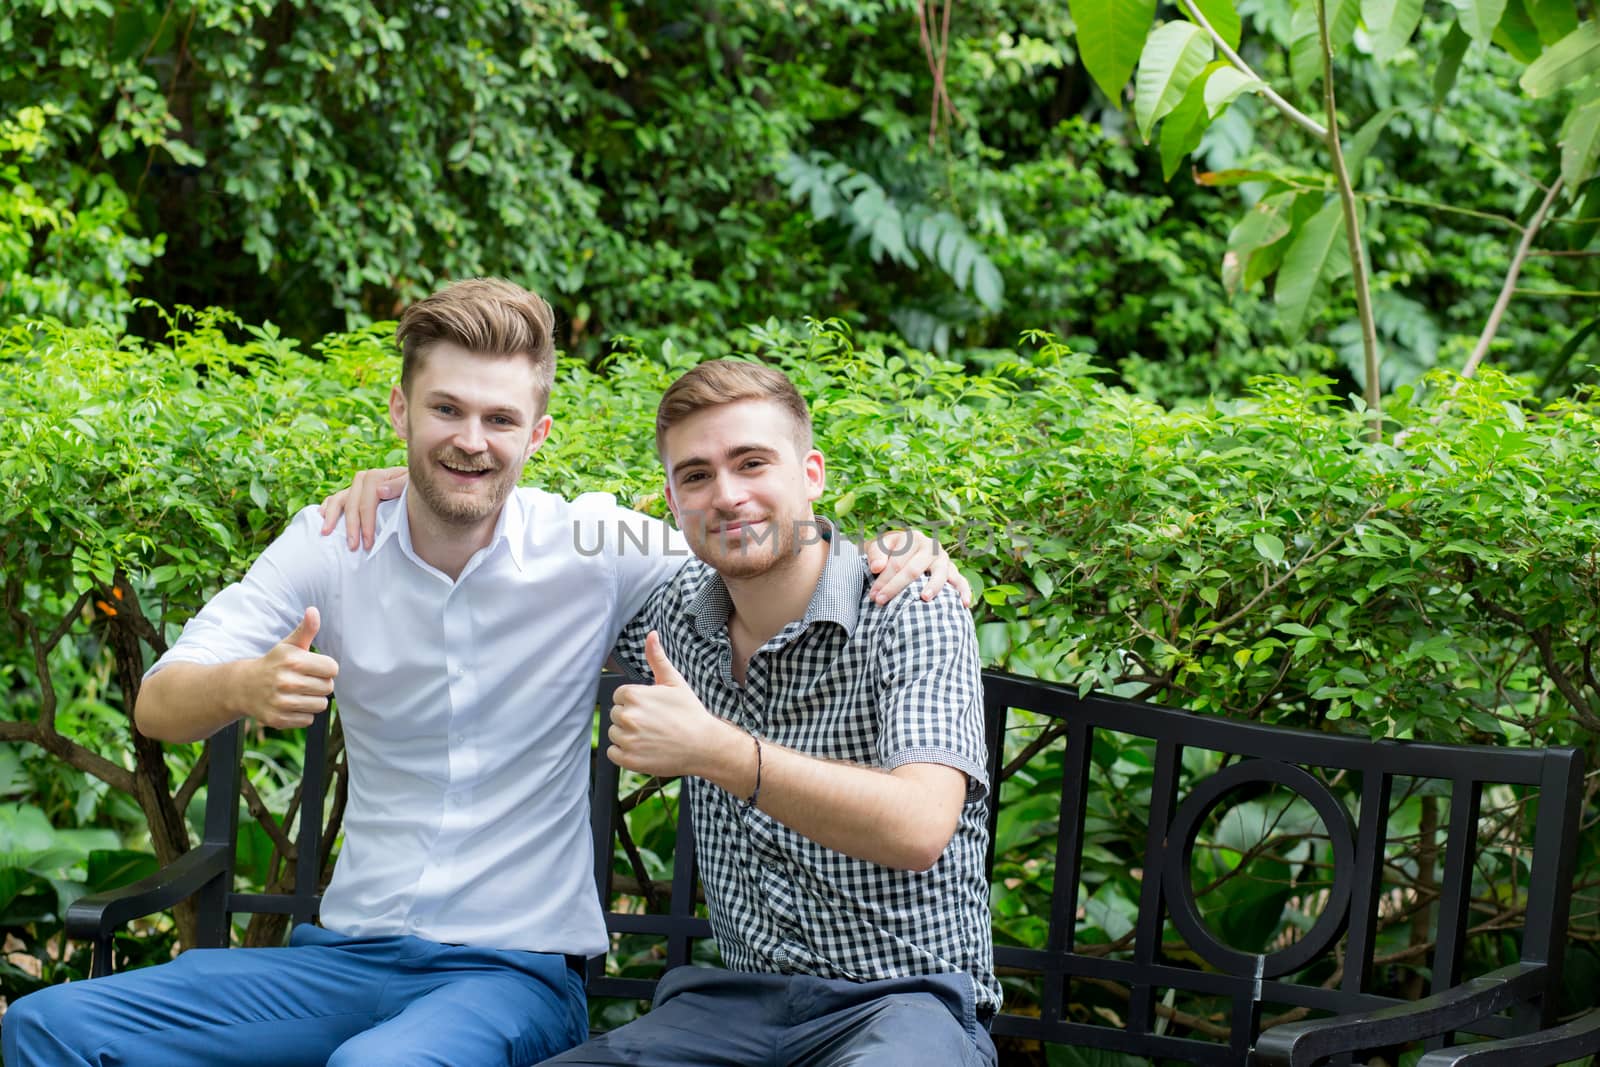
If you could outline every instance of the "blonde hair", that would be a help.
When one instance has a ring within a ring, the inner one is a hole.
[[[658,407],[655,426],[657,453],[664,459],[664,437],[671,427],[701,410],[743,400],[763,400],[775,402],[791,417],[798,451],[803,454],[811,449],[813,440],[810,413],[805,401],[788,377],[775,369],[757,364],[733,360],[711,360],[697,365],[674,381],[665,392]]]
[[[401,389],[409,396],[411,382],[434,345],[445,342],[454,344],[474,354],[489,357],[523,356],[532,363],[535,373],[536,414],[542,415],[547,405],[555,370],[554,317],[549,304],[541,296],[503,279],[483,278],[458,281],[405,308],[396,331],[396,342],[402,353]]]

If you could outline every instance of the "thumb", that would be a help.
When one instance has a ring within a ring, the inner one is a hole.
[[[283,641],[304,650],[309,650],[312,643],[320,627],[320,613],[316,607],[307,607],[301,621],[289,635]]]
[[[656,631],[651,631],[647,636],[645,648],[647,663],[658,686],[687,686],[687,683],[668,658]]]

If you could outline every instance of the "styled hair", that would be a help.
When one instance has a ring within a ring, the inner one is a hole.
[[[549,304],[538,295],[503,279],[479,278],[455,282],[404,309],[396,333],[396,342],[402,353],[401,389],[409,396],[411,383],[433,346],[446,341],[481,357],[526,357],[535,369],[535,415],[542,415],[547,406],[555,369],[554,316]]]
[[[658,407],[655,428],[657,454],[664,460],[664,443],[667,430],[694,414],[705,409],[744,400],[773,401],[791,417],[797,449],[802,454],[812,449],[812,424],[807,404],[789,378],[780,371],[758,364],[734,360],[719,359],[701,363],[678,378],[665,392]]]

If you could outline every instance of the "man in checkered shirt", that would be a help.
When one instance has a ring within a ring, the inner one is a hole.
[[[666,468],[666,499],[698,558],[657,590],[618,640],[616,659],[649,684],[622,687],[612,713],[609,758],[641,774],[684,775],[712,927],[727,970],[680,966],[663,977],[649,1015],[550,1061],[557,1064],[993,1065],[996,1053],[984,1026],[1000,1005],[1000,988],[993,974],[986,874],[985,773],[980,667],[972,619],[952,590],[925,602],[912,589],[883,604],[871,597],[871,575],[859,550],[812,512],[826,481],[824,457],[813,448],[807,405],[783,374],[754,364],[715,360],[692,369],[668,389],[657,412],[657,447]]]

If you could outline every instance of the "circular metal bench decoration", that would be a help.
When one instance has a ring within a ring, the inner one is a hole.
[[[1243,977],[1274,978],[1297,971],[1322,955],[1345,928],[1354,869],[1353,825],[1346,809],[1319,780],[1297,767],[1274,760],[1256,759],[1234,764],[1199,783],[1178,809],[1168,831],[1168,857],[1172,857],[1173,842],[1177,842],[1176,862],[1163,862],[1162,874],[1171,920],[1194,952],[1223,972]],[[1298,941],[1282,950],[1259,955],[1243,952],[1220,942],[1202,917],[1194,893],[1190,874],[1196,838],[1203,821],[1227,795],[1245,786],[1263,783],[1277,784],[1295,793],[1311,804],[1326,828],[1334,851],[1334,876],[1327,904],[1316,922]]]

